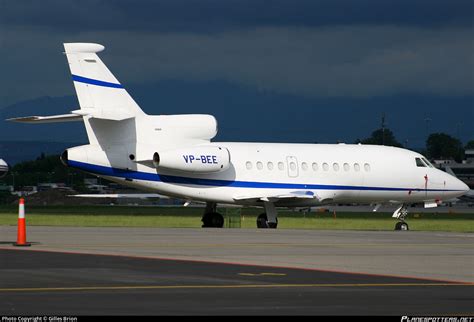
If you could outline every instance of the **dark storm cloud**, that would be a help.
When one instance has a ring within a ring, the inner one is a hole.
[[[108,48],[101,55],[119,77],[126,82],[138,84],[174,79],[197,81],[221,80],[254,88],[307,97],[372,97],[412,93],[434,95],[473,95],[473,46],[472,37],[473,1],[417,0],[323,0],[319,1],[207,0],[126,1],[84,0],[21,0],[0,0],[0,69],[5,76],[0,81],[0,108],[17,101],[46,95],[59,96],[72,94],[72,86],[61,52],[63,42],[99,42]]]
[[[26,26],[31,25],[59,30],[78,31],[82,32],[96,30],[131,30],[173,32],[220,32],[232,29],[238,29],[279,26],[317,27],[335,25],[396,25],[422,27],[461,26],[472,26],[473,20],[474,1],[468,0],[384,0],[307,0],[299,1],[277,0],[273,1],[257,0],[171,0],[159,1],[137,0],[133,1],[75,0],[28,0],[24,1],[4,0],[0,12],[0,25],[9,26]]]

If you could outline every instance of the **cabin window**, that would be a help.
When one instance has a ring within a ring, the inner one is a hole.
[[[350,169],[350,165],[348,163],[344,163],[343,168],[344,166],[344,171],[348,172]]]
[[[290,168],[292,171],[296,171],[296,163],[294,162],[290,162]]]
[[[253,169],[252,168],[252,163],[249,161],[247,161],[246,164],[246,168],[249,170]]]
[[[283,171],[284,169],[284,163],[282,162],[278,162],[278,169]]]
[[[370,172],[371,168],[370,169],[370,164],[366,163],[364,165],[364,169],[366,172]]]
[[[329,165],[327,163],[323,163],[323,169],[324,171],[328,171],[329,169]]]
[[[308,164],[305,162],[304,161],[301,165],[302,170],[307,171],[308,169]]]
[[[333,166],[333,170],[337,172],[337,170],[338,172],[340,168],[338,163],[334,163]]]
[[[360,165],[357,163],[355,163],[354,166],[354,170],[357,172],[361,171],[360,170]]]
[[[262,170],[263,168],[263,163],[259,161],[258,161],[256,165],[258,170]]]
[[[272,162],[268,162],[267,165],[268,170],[273,170],[274,165],[273,164]]]
[[[420,159],[422,158],[415,158],[416,162],[416,166],[419,167],[427,167],[427,165]]]
[[[312,167],[313,171],[318,171],[318,164],[314,162],[313,164],[312,162]]]

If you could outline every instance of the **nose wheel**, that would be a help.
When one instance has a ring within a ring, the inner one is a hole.
[[[403,221],[399,221],[401,222],[397,222],[395,226],[395,230],[398,231],[408,231],[409,229],[409,227],[407,223]]]
[[[396,218],[400,221],[396,223],[394,231],[408,231],[409,227],[405,220],[408,214],[408,209],[406,205],[403,204],[393,213],[392,218]]]

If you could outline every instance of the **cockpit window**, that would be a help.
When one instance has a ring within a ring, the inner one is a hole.
[[[423,161],[431,168],[435,167],[425,158],[422,158]]]
[[[427,167],[427,165],[420,159],[422,158],[416,158],[416,163],[417,167]]]

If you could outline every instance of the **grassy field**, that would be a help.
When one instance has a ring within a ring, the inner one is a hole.
[[[79,207],[63,206],[33,206],[26,209],[27,225],[54,226],[112,227],[185,227],[194,228],[201,227],[202,208],[164,207],[97,206],[83,206]],[[333,213],[323,212],[315,212],[304,214],[299,212],[279,211],[279,229],[310,229],[333,230],[393,230],[396,221],[387,213],[337,213],[335,217]],[[411,230],[422,231],[441,231],[474,232],[474,214],[451,214],[411,213],[407,220]],[[226,218],[226,227],[236,226],[229,223],[229,217],[233,224],[240,221],[241,228],[256,228],[256,218],[261,209],[243,208],[239,217],[239,210],[232,208],[230,209],[218,209]],[[0,225],[17,225],[17,206],[1,206],[0,211]]]

